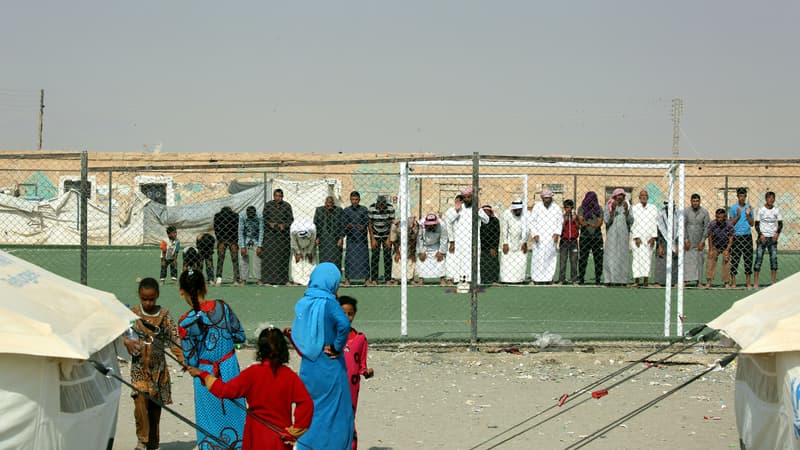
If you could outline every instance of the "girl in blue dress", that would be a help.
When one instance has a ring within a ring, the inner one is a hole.
[[[179,332],[186,363],[191,366],[204,370],[227,382],[239,374],[239,365],[235,352],[235,345],[246,341],[245,333],[237,317],[229,305],[221,300],[206,300],[205,296],[207,292],[206,282],[200,270],[188,269],[181,274],[179,281],[179,293],[192,308],[179,319]],[[222,400],[212,395],[202,384],[199,378],[194,378],[195,414],[197,424],[216,438],[210,438],[201,432],[197,431],[197,445],[200,450],[220,448],[219,440],[226,442],[230,448],[241,448],[246,411],[229,400]],[[246,402],[242,399],[235,399],[243,408]]]

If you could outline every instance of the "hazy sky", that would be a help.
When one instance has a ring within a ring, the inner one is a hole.
[[[37,148],[39,89],[45,89],[44,148],[53,150],[142,151],[162,142],[162,152],[431,152],[449,154],[555,154],[668,157],[672,148],[671,99],[683,98],[681,154],[687,157],[800,157],[800,25],[800,3],[794,0],[761,2],[732,0],[624,1],[414,1],[143,1],[0,1],[0,149],[15,150]]]

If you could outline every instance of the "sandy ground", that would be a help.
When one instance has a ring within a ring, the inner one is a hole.
[[[361,448],[375,450],[402,449],[488,449],[565,448],[701,372],[731,349],[692,349],[670,359],[670,363],[652,367],[611,389],[607,396],[594,400],[588,393],[574,398],[559,408],[554,406],[562,394],[574,392],[650,353],[656,345],[626,344],[620,346],[583,344],[572,351],[542,352],[522,348],[519,355],[488,346],[476,352],[459,349],[415,348],[370,350],[368,363],[375,369],[375,378],[363,381],[357,421]],[[734,406],[735,362],[726,369],[712,372],[635,417],[628,419],[586,447],[600,449],[683,448],[738,448]],[[162,415],[161,437],[163,450],[194,449],[194,430],[167,412]],[[136,443],[129,390],[124,387],[114,448],[133,449]],[[188,375],[175,373],[172,407],[193,420],[192,389]],[[647,367],[638,363],[619,376],[601,385],[606,387]],[[245,367],[252,359],[252,350],[239,352],[240,363]],[[669,352],[663,352],[649,359],[657,361]],[[296,370],[298,359],[293,355],[292,365]],[[532,417],[549,407],[549,412]]]

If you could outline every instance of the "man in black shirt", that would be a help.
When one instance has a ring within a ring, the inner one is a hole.
[[[240,276],[238,256],[238,236],[239,216],[230,207],[226,206],[221,209],[214,217],[213,225],[217,243],[217,248],[218,256],[216,268],[216,277],[215,284],[218,286],[222,284],[222,278],[225,255],[227,250],[230,249],[231,258],[233,269],[233,283],[238,285]]]

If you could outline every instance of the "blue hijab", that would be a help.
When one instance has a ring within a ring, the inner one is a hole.
[[[334,263],[325,262],[318,265],[311,273],[308,286],[303,297],[298,301],[295,307],[295,317],[292,327],[292,339],[294,344],[303,356],[311,361],[315,361],[323,351],[325,331],[325,303],[332,300],[338,306],[336,295],[341,277],[341,273]]]

